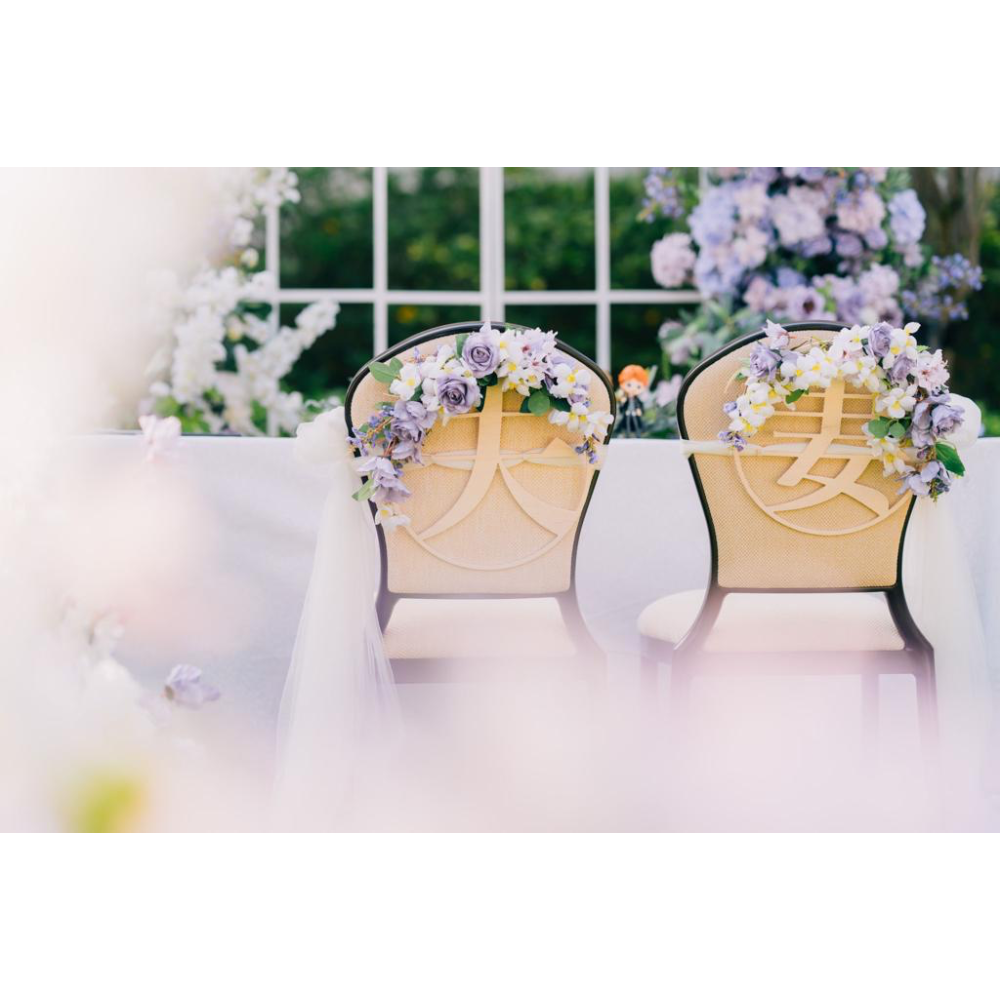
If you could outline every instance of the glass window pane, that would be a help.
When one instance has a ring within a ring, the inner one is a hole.
[[[440,325],[463,322],[478,322],[480,310],[478,306],[398,305],[389,307],[389,343],[396,343],[408,337]]]
[[[650,263],[650,249],[656,240],[670,232],[687,230],[683,224],[658,216],[650,222],[639,218],[645,195],[644,183],[649,168],[612,168],[610,182],[611,276],[611,288],[652,289],[659,287],[653,279]],[[698,168],[678,168],[686,184],[692,191],[697,184]]]
[[[505,195],[504,220],[506,244],[505,277],[506,288],[514,290],[544,290],[593,289],[595,285],[594,178],[592,168],[506,168],[505,173]]]
[[[648,368],[656,364],[661,375],[669,374],[665,369],[657,334],[662,324],[668,321],[678,321],[681,313],[685,307],[671,304],[612,305],[611,316],[611,351],[612,375],[617,385],[617,373],[628,364],[638,364]]]
[[[335,168],[293,168],[299,179],[300,203],[282,206],[280,221],[280,283],[283,288],[371,288],[373,284],[372,173],[370,168]]]
[[[342,400],[352,378],[373,356],[373,307],[366,304],[349,303],[341,305],[334,328],[322,336],[301,356],[287,379],[289,389],[298,389],[307,398],[323,398],[334,392]],[[283,304],[280,313],[282,324],[293,325],[295,317],[304,306]]]
[[[596,311],[593,306],[567,305],[520,305],[506,307],[506,317],[509,322],[542,329],[556,331],[560,340],[582,352],[592,359],[596,357]]]
[[[480,281],[479,246],[479,172],[476,168],[424,167],[391,170],[388,175],[388,278],[389,288],[424,290],[478,290]]]

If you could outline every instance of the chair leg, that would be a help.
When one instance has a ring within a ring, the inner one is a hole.
[[[867,671],[862,674],[862,738],[864,761],[873,765],[877,761],[879,745],[879,732],[880,676],[877,671]]]
[[[933,658],[927,656],[915,671],[918,718],[922,748],[926,760],[930,763],[936,761],[938,749],[938,717],[936,695],[936,687]]]
[[[659,682],[660,663],[653,649],[643,640],[640,655],[640,692],[643,697],[655,698],[658,692]]]
[[[670,666],[669,699],[671,716],[676,721],[683,721],[687,716],[690,698],[690,691],[692,679],[692,671],[690,661],[685,657],[679,657],[675,654]]]

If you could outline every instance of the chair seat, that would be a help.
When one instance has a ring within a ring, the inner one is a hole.
[[[848,593],[737,593],[727,595],[704,648],[708,652],[851,652],[901,650],[905,644],[895,626],[883,594],[875,592]],[[638,618],[638,629],[643,636],[676,645],[696,620],[704,599],[704,590],[691,590],[668,595],[647,606]]]
[[[488,658],[513,660],[573,656],[576,648],[563,620],[558,601],[548,598],[481,599],[401,599],[394,608],[384,633],[386,650],[389,660],[449,658]]]

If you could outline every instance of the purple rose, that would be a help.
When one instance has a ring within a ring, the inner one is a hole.
[[[916,363],[913,359],[909,358],[904,355],[895,362],[890,370],[890,377],[893,382],[902,384],[906,381],[907,377],[914,368]]]
[[[428,431],[435,421],[436,414],[428,412],[424,404],[418,401],[408,401],[400,400],[394,405],[388,435],[392,443],[392,453],[394,458],[403,460],[410,459],[420,462],[420,449]]]
[[[762,343],[758,342],[755,346],[750,358],[748,367],[751,375],[757,379],[770,382],[776,375],[780,362],[780,357],[776,352],[771,350]]]
[[[868,349],[869,353],[878,358],[884,357],[888,352],[891,346],[892,326],[885,322],[880,322],[871,327],[868,339]]]
[[[470,335],[465,341],[462,350],[462,359],[470,370],[477,378],[484,377],[494,372],[499,362],[498,350],[487,333],[481,331]]]
[[[933,404],[931,399],[927,398],[918,402],[914,407],[911,416],[910,436],[914,446],[918,448],[925,448],[934,444],[935,436],[932,430],[931,417],[931,408]]]
[[[479,387],[474,380],[469,379],[449,374],[440,377],[437,381],[437,389],[438,397],[445,411],[450,414],[463,414],[468,412],[479,403],[481,396]]]
[[[961,407],[952,406],[946,401],[936,402],[931,412],[931,426],[935,435],[939,437],[950,433],[957,429],[962,424],[964,411]]]

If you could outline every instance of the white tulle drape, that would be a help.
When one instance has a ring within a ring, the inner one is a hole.
[[[986,643],[975,588],[948,495],[935,502],[928,499],[917,499],[908,527],[903,554],[903,583],[908,605],[919,627],[934,648],[939,709],[944,751],[974,764],[985,748],[987,726],[992,714],[992,693],[989,677]],[[963,453],[967,453],[979,437],[982,424],[980,408],[971,400],[952,393],[951,404],[964,408],[963,425],[947,438]],[[952,490],[976,489],[975,482],[955,478]]]
[[[379,570],[378,542],[368,505],[351,499],[360,482],[349,446],[343,408],[337,408],[298,428],[295,457],[329,476],[329,490],[322,513],[313,568],[279,713],[276,800],[279,821],[328,823],[342,808],[371,748],[383,748],[392,738],[398,720],[392,676],[375,610]]]

